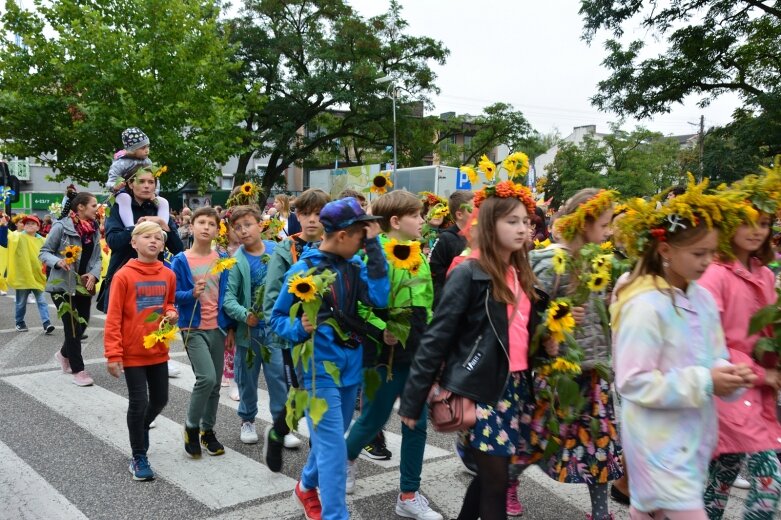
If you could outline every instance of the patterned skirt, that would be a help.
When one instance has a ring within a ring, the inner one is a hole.
[[[615,412],[609,383],[599,377],[595,371],[586,371],[576,380],[586,401],[580,416],[570,424],[561,423],[559,433],[560,445],[557,451],[541,465],[551,478],[563,483],[604,484],[617,479],[624,475],[620,459],[622,451],[616,426]],[[552,411],[548,401],[537,401],[531,426],[532,430],[531,441],[538,449],[545,451],[550,433],[546,430],[547,419]],[[548,382],[538,377],[535,381],[535,388],[545,388]]]
[[[475,449],[493,455],[513,458],[513,462],[521,464],[531,463],[542,455],[530,443],[532,417],[534,412],[534,405],[529,388],[528,376],[517,372],[511,374],[503,396],[494,407],[482,402],[476,402],[477,421],[473,427],[465,433],[469,445]]]

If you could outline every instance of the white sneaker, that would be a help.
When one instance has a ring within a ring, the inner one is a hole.
[[[351,494],[354,492],[357,474],[356,461],[349,461],[348,459],[347,464],[346,491],[347,494]]]
[[[149,426],[150,429],[152,429],[156,427],[156,422],[154,421],[152,421]]]
[[[420,520],[443,520],[442,516],[429,507],[427,499],[417,491],[414,498],[409,500],[402,500],[400,493],[397,497],[397,501],[395,511],[398,516]]]
[[[302,445],[302,441],[297,437],[291,433],[288,433],[284,438],[283,444],[286,449],[297,449]]]
[[[751,488],[750,482],[746,480],[743,476],[739,474],[734,482],[732,486],[736,488],[741,489],[747,490]]]
[[[168,376],[172,378],[178,377],[181,373],[181,370],[175,364],[174,365],[170,359],[167,363],[168,367]]]
[[[258,442],[259,438],[254,423],[247,421],[242,422],[241,430],[240,439],[243,443],[248,444],[253,444]]]

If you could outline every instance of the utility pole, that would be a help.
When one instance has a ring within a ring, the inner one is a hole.
[[[701,115],[700,119],[699,134],[699,141],[698,145],[699,149],[699,167],[700,173],[699,178],[699,182],[702,182],[704,175],[704,159],[703,161],[704,153],[704,115]]]

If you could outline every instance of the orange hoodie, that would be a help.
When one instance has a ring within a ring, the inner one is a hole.
[[[110,285],[109,300],[104,336],[104,352],[108,362],[122,361],[124,367],[144,366],[162,363],[169,359],[168,350],[161,341],[149,349],[144,349],[143,338],[158,327],[159,320],[145,321],[153,311],[161,315],[170,310],[175,310],[175,274],[159,261],[152,263],[143,263],[136,259],[132,259],[114,275]]]

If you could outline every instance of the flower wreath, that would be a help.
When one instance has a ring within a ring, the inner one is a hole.
[[[746,204],[752,206],[756,210],[754,213],[748,212],[752,221],[759,217],[758,210],[774,216],[778,211],[781,200],[781,155],[776,155],[772,168],[760,167],[761,173],[748,175],[742,179],[735,182],[727,188],[723,185],[718,187],[728,195],[731,191],[736,200],[742,200]]]
[[[507,172],[508,180],[498,182],[498,173],[497,166],[484,154],[477,165],[477,169],[485,175],[486,185],[475,193],[473,201],[475,208],[479,208],[483,201],[490,197],[509,198],[515,198],[522,202],[526,208],[529,216],[534,215],[536,203],[530,189],[513,181],[528,172],[528,157],[521,152],[513,152],[502,163],[502,167]],[[460,170],[466,174],[472,184],[478,183],[479,177],[474,168],[467,166],[461,166]]]
[[[572,241],[578,234],[584,230],[589,218],[593,219],[597,218],[613,206],[616,200],[618,193],[612,190],[600,190],[597,194],[578,206],[574,212],[556,219],[554,225],[556,232],[566,241]]]
[[[709,182],[707,178],[700,183],[696,183],[690,172],[686,192],[661,204],[654,200],[648,201],[638,198],[627,201],[627,210],[624,217],[616,222],[617,226],[626,246],[629,256],[640,257],[651,244],[667,241],[669,236],[692,226],[706,225],[710,229],[720,229],[719,242],[719,249],[722,254],[728,254],[731,248],[730,242],[733,232],[746,218],[746,204],[742,201],[736,201],[734,196],[723,192],[706,193]]]

